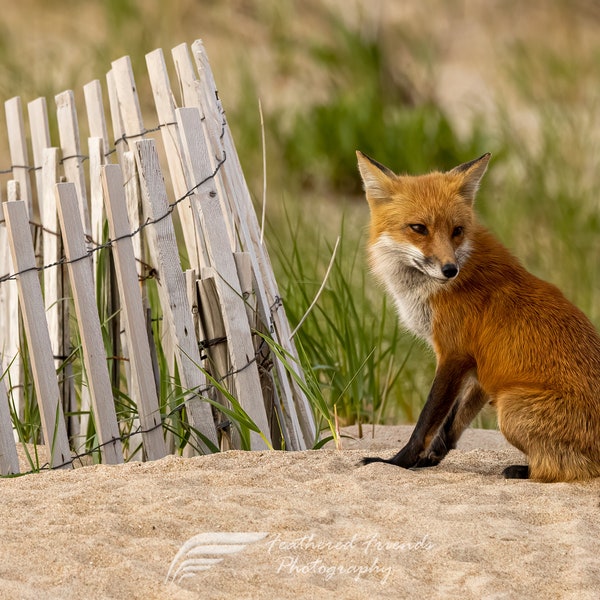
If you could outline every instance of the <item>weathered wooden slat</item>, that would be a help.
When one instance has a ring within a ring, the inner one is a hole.
[[[104,195],[117,277],[122,308],[125,313],[125,327],[128,340],[129,358],[137,386],[136,400],[146,456],[151,460],[162,458],[166,453],[162,430],[160,409],[154,379],[150,349],[147,334],[143,304],[138,282],[138,278],[123,186],[123,177],[120,167],[116,165],[106,165],[103,170]]]
[[[188,269],[184,272],[186,287],[186,292],[191,312],[195,335],[198,340],[204,339],[201,335],[201,326],[199,318],[199,304],[197,284],[197,277],[196,272],[192,269]],[[190,444],[183,449],[182,455],[186,457],[194,456],[194,451]],[[211,388],[206,391],[206,396],[212,400],[216,399],[215,389]],[[206,368],[206,363],[205,354],[200,346],[200,352],[203,363],[203,367]],[[218,434],[218,438],[221,442],[222,437]],[[215,424],[219,422],[215,416]],[[219,448],[223,450],[222,443]],[[213,407],[213,416],[215,411]]]
[[[110,146],[115,148],[118,162],[121,163],[122,153],[127,149],[123,141],[123,137],[125,133],[125,128],[122,120],[122,116],[119,107],[119,102],[116,89],[116,85],[113,71],[111,69],[106,76],[109,100],[109,104],[113,131],[113,142]]]
[[[153,263],[158,271],[157,282],[164,320],[176,345],[176,358],[183,387],[190,392],[186,405],[191,425],[217,447],[218,442],[211,409],[209,404],[194,396],[206,386],[206,379],[200,368],[201,360],[186,292],[185,278],[181,267],[176,239],[158,156],[153,140],[143,140],[135,142],[135,151],[146,217],[154,223],[145,228]],[[206,452],[210,451],[200,439],[195,442]]]
[[[131,231],[137,232],[140,226],[142,209],[140,192],[135,159],[134,151],[128,151],[123,153],[123,159],[122,167],[127,214]],[[136,268],[138,276],[142,277],[146,274],[144,269],[145,255],[144,239],[142,234],[139,232],[133,236],[132,241],[136,263]],[[143,297],[146,301],[145,285],[142,285]],[[145,305],[147,308],[147,301]]]
[[[5,475],[16,474],[20,472],[17,452],[11,423],[12,423],[5,384],[3,380],[0,380],[0,474]]]
[[[8,328],[9,318],[10,289],[13,285],[16,293],[16,281],[6,280],[0,286],[0,322],[8,326],[0,327],[0,355],[2,359],[1,366],[3,371],[7,368],[11,358],[11,346]],[[0,275],[5,276],[14,273],[8,245],[5,223],[2,215],[0,222]],[[18,304],[17,298],[15,294],[14,300]]]
[[[4,378],[0,383],[0,473],[5,475],[19,473],[19,465],[15,445],[15,436],[13,430]],[[4,275],[13,272],[8,245],[6,226],[2,219],[0,223],[0,261],[0,272]],[[7,298],[10,284],[14,284],[16,291],[16,282],[6,281],[0,285],[0,323],[7,323],[8,313]],[[5,370],[4,351],[6,340],[6,327],[0,327],[0,347],[1,367]],[[19,304],[16,296],[13,303]]]
[[[252,270],[252,258],[250,252],[235,252],[234,257],[247,316],[253,336],[253,343],[256,354],[263,397],[270,425],[274,449],[291,448],[299,442],[288,434],[287,416],[283,414],[277,388],[271,369],[266,369],[265,365],[273,363],[269,348],[264,339],[253,332],[267,333],[265,324],[258,315],[256,293],[257,283]],[[280,444],[283,436],[284,445]]]
[[[122,158],[123,162],[122,167],[124,182],[124,188],[130,227],[131,231],[136,233],[131,238],[134,250],[135,264],[138,276],[138,283],[141,294],[144,313],[146,320],[146,329],[154,372],[155,379],[159,379],[157,350],[153,342],[151,317],[152,313],[148,293],[147,278],[152,270],[146,249],[145,238],[140,229],[142,221],[143,209],[134,151],[123,152]]]
[[[60,393],[57,380],[41,288],[36,265],[26,206],[22,201],[11,201],[4,204],[4,212],[13,262],[18,273],[17,280],[19,291],[19,299],[28,346],[45,443],[48,463],[53,467],[71,467],[71,456],[65,423],[60,401]]]
[[[111,146],[109,141],[103,102],[102,91],[101,85],[99,80],[94,80],[84,86],[84,95],[88,120],[88,125],[91,138],[100,138],[102,141],[104,152],[105,153],[103,163],[110,162],[108,159],[108,153]]]
[[[181,198],[186,194],[187,190],[184,161],[182,160],[181,141],[175,117],[175,111],[176,107],[169,81],[169,77],[162,50],[158,49],[146,55],[147,66],[159,122],[161,126],[161,133],[167,159],[168,167],[174,191],[176,197]],[[199,228],[195,222],[195,215],[191,208],[190,200],[186,198],[177,206],[190,265],[196,272],[200,272],[200,268],[208,265],[208,259],[202,238],[198,236]]]
[[[19,183],[20,195],[20,199],[25,202],[29,218],[33,215],[32,195],[30,175],[30,167],[26,139],[21,98],[15,97],[5,102],[5,110],[13,179]]]
[[[195,108],[183,108],[176,111],[187,167],[191,179],[188,183],[190,189],[203,182],[195,191],[192,200],[192,209],[197,210],[212,267],[218,274],[217,285],[227,335],[236,396],[240,404],[270,442],[270,433],[264,405],[252,339],[233,255],[229,246],[222,241],[229,239],[222,214],[221,205],[212,176],[213,172],[209,158],[209,152],[203,132],[200,112]],[[252,447],[256,449],[267,447],[259,433],[251,432]]]
[[[129,56],[125,56],[112,62],[112,72],[114,81],[117,103],[125,133],[128,138],[134,138],[139,139],[144,136],[144,126],[131,63]],[[125,145],[124,150],[131,150],[131,141],[128,139],[124,141]]]
[[[91,226],[85,181],[84,160],[81,149],[78,121],[74,95],[70,89],[55,96],[57,111],[57,118],[62,156],[61,160],[67,181],[71,182],[75,185],[78,203],[78,207],[84,232],[87,236],[91,236]]]
[[[95,80],[84,85],[84,91],[90,136],[88,140],[90,205],[92,246],[104,243],[106,217],[104,207],[101,171],[103,164],[110,164],[110,145],[108,135],[100,80]],[[108,325],[110,337],[115,355],[119,355],[119,341],[121,328],[118,301],[111,277],[104,277],[104,282],[97,295],[98,304],[105,307],[105,313],[112,316]],[[119,382],[119,361],[114,361],[110,370],[114,383]],[[94,252],[92,257],[94,277],[98,277],[98,260],[101,252]],[[90,405],[89,393],[82,394],[82,404],[85,403],[85,410],[89,411]],[[86,419],[89,413],[82,412],[82,428],[86,423]],[[90,388],[84,387],[82,393]],[[110,270],[110,258],[107,262]]]
[[[0,222],[0,273],[3,277],[14,272],[7,241],[5,223],[2,215]],[[8,304],[9,288],[11,283],[17,283],[6,280],[0,286],[0,323],[8,323]],[[9,339],[7,327],[0,327],[0,365],[4,371],[8,365],[8,343]]]
[[[69,275],[82,346],[82,351],[94,413],[94,420],[104,463],[115,464],[123,462],[122,448],[104,347],[102,338],[100,322],[95,300],[94,285],[92,273],[92,261],[86,249],[85,236],[78,209],[77,191],[74,183],[58,183],[56,187],[58,211],[65,252],[68,262]]]
[[[208,357],[207,368],[214,378],[221,381],[231,392],[235,392],[232,385],[226,385],[230,382],[225,378],[231,367],[229,357],[225,328],[217,291],[216,280],[218,276],[212,267],[204,267],[202,274],[202,278],[196,283],[200,299],[199,306],[199,312],[201,327],[206,340],[211,344],[204,350]],[[221,450],[227,450],[232,448],[241,449],[241,443],[238,430],[234,427],[230,427],[230,432],[224,431],[221,440]],[[220,392],[215,391],[214,398],[225,406],[232,408]],[[216,341],[222,339],[221,343]]]
[[[80,445],[76,439],[82,427],[86,430],[87,420],[77,415],[80,408],[82,413],[90,408],[84,404],[86,395],[82,396],[82,405],[78,407],[75,392],[71,361],[63,364],[70,352],[68,283],[64,265],[57,264],[62,258],[62,243],[57,213],[55,188],[58,177],[58,164],[59,150],[55,148],[45,148],[42,153],[43,159],[41,172],[43,193],[40,200],[43,230],[42,232],[43,260],[44,265],[56,265],[43,270],[44,292],[44,300],[52,349],[55,360],[55,369],[61,368],[59,382],[63,409],[71,414],[67,421],[69,433],[74,442],[74,449]]]
[[[90,203],[91,213],[91,236],[94,244],[101,244],[103,240],[103,231],[105,218],[103,198],[102,182],[101,173],[102,167],[105,163],[104,156],[104,145],[101,137],[91,137],[88,139],[89,169]],[[93,258],[94,270],[94,274],[96,272],[97,258],[97,251]]]
[[[62,244],[60,236],[56,206],[55,186],[57,182],[58,156],[59,152],[57,148],[46,148],[43,154],[43,162],[42,173],[44,194],[41,199],[41,203],[43,215],[43,260],[45,265],[50,265],[59,261],[62,256]],[[61,265],[43,270],[45,306],[53,353],[57,357],[63,356],[66,350],[63,346],[63,328],[66,324],[63,320],[63,290],[61,272]],[[57,358],[56,367],[60,367],[60,359]]]
[[[21,352],[20,334],[21,312],[18,297],[18,288],[16,280],[9,280],[4,284],[6,296],[6,310],[5,345],[3,349],[4,367],[8,369],[8,378],[10,382],[9,392],[18,415],[23,418],[24,404],[24,376]],[[7,181],[7,201],[14,202],[20,200],[20,187],[18,181],[11,180]],[[6,266],[5,273],[15,273],[17,269],[12,260],[10,251],[7,247],[2,254]],[[7,243],[8,238],[4,238]]]
[[[118,154],[124,179],[127,212],[132,230],[138,229],[140,221],[140,211],[141,205],[135,167],[135,160],[131,152],[132,140],[144,138],[145,131],[130,58],[125,56],[113,62],[111,71],[114,88],[113,94],[115,98],[110,110],[118,110],[119,115],[113,115],[113,121],[119,122],[123,129],[124,137],[118,140],[119,148]],[[132,239],[138,273],[142,274],[142,266],[144,259],[141,235],[137,235]],[[121,312],[121,341],[122,353],[129,357],[131,341],[126,334],[126,313]],[[128,388],[131,392],[135,402],[139,403],[137,382],[132,376],[129,362],[124,365]],[[141,279],[140,284],[143,292],[142,297],[145,304],[146,299],[145,288],[145,280]]]
[[[144,126],[136,90],[134,77],[129,57],[125,56],[113,62],[110,74],[110,105],[116,143],[118,147],[118,159],[123,171],[126,188],[126,193],[129,221],[133,231],[139,225],[140,219],[139,213],[140,205],[135,172],[133,167],[134,159],[130,154],[131,144],[129,136],[137,140],[144,136]],[[141,242],[142,236],[135,236],[133,241],[136,254],[137,264],[141,275],[141,264],[144,259]],[[123,312],[120,316],[123,323],[121,327],[121,347],[123,355],[128,356],[129,343],[125,334],[124,321],[125,317]],[[136,383],[132,380],[129,364],[125,364],[125,369],[128,386],[135,397]],[[143,289],[146,284],[142,283]]]
[[[104,207],[101,172],[102,165],[110,163],[109,154],[103,137],[97,136],[88,138],[89,156],[89,173],[92,246],[103,243],[105,239],[105,224],[106,220]],[[114,354],[119,356],[120,352],[121,319],[119,311],[118,294],[112,283],[112,278],[102,274],[103,285],[97,288],[99,292],[97,299],[99,306],[105,307],[105,314],[111,316],[108,326]],[[88,84],[86,100],[88,107],[88,115],[90,130],[95,134],[106,135],[106,125],[103,106],[96,106],[102,102],[100,85],[98,81]],[[114,360],[110,371],[114,384],[118,385],[120,375],[119,362]],[[98,266],[99,252],[93,252],[93,271],[94,277],[98,277]],[[112,256],[107,260],[108,270],[112,274]],[[83,387],[82,392],[88,389]]]
[[[40,220],[43,221],[43,188],[42,167],[44,156],[43,154],[45,149],[51,147],[46,98],[41,97],[28,103],[28,110],[31,135],[31,141],[33,152],[33,163],[36,182],[38,205],[40,216]]]
[[[102,189],[101,170],[102,166],[105,162],[104,144],[102,138],[98,137],[88,137],[89,175],[90,241],[88,240],[90,248],[94,248],[103,242],[103,231],[105,220]],[[79,431],[83,433],[74,441],[76,449],[84,448],[86,443],[85,434],[88,430],[91,407],[90,387],[85,384],[86,372],[83,373],[84,380],[80,392],[80,408],[78,416]],[[118,309],[112,302],[112,287],[110,279],[106,277],[104,285],[100,288],[107,306],[107,313],[113,315],[109,326],[113,341],[118,338],[118,334],[120,327]],[[94,279],[98,276],[98,251],[92,253],[92,272]],[[68,286],[66,271],[63,268],[64,285]],[[118,347],[115,343],[114,351],[118,355]],[[52,191],[56,201],[55,185]],[[113,369],[118,372],[118,365]],[[118,379],[115,373],[115,380]]]
[[[289,324],[274,275],[267,249],[261,241],[260,228],[229,127],[225,124],[219,137],[228,158],[222,169],[228,192],[235,201],[236,213],[238,217],[237,223],[246,251],[252,250],[254,272],[259,285],[257,296],[261,313],[266,314],[268,327],[275,340],[296,360],[298,355],[291,333]],[[216,122],[222,122],[224,114],[221,107],[214,79],[202,42],[198,39],[192,46],[192,53],[199,73],[205,99],[205,116]],[[303,435],[299,435],[299,449],[312,446],[317,438],[316,426],[309,401],[293,378],[290,383],[294,391],[292,404],[288,403],[283,412],[293,420],[295,414]],[[299,364],[292,360],[289,365],[295,370],[296,376],[302,379],[303,375]],[[278,365],[280,383],[285,380]],[[264,285],[264,296],[260,285],[261,281]],[[289,397],[282,395],[284,401]]]
[[[215,111],[206,110],[202,101],[203,88],[195,73],[194,68],[189,52],[187,44],[182,44],[172,49],[172,54],[182,94],[184,107],[194,107],[199,109],[203,116],[203,126],[207,140],[213,151],[214,156],[210,157],[213,170],[217,162],[223,158],[223,150],[219,140],[223,130],[223,118],[219,122],[214,119]],[[232,252],[241,251],[240,243],[236,232],[236,225],[237,217],[232,198],[226,193],[223,187],[222,174],[220,170],[215,179],[215,183],[221,204],[223,217],[226,225]]]
[[[7,201],[12,202],[22,200],[20,190],[20,185],[18,181],[14,179],[12,179],[7,182]]]

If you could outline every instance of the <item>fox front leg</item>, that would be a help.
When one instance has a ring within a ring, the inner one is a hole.
[[[454,358],[439,362],[435,378],[427,400],[411,436],[407,444],[391,459],[385,459],[377,457],[365,457],[361,462],[366,465],[375,462],[382,462],[406,468],[436,465],[445,455],[445,452],[436,463],[431,461],[432,457],[428,459],[426,451],[434,439],[438,438],[437,433],[444,422],[450,417],[449,425],[451,426],[455,416],[449,416],[458,399],[465,380],[473,366],[470,360]],[[439,440],[444,443],[445,438]]]
[[[455,448],[458,441],[464,431],[490,399],[474,377],[467,381],[460,393],[459,397],[452,407],[446,419],[425,451],[414,467],[419,468],[434,466],[440,463],[451,450]]]

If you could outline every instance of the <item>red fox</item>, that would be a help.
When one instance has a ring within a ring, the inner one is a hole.
[[[371,215],[368,251],[371,268],[394,300],[400,318],[406,328],[432,345],[437,359],[436,374],[425,405],[408,443],[391,459],[365,458],[362,463],[384,462],[406,468],[436,466],[447,454],[482,407],[488,402],[497,409],[499,427],[506,439],[528,457],[529,466],[513,465],[503,470],[503,476],[547,482],[582,480],[600,476],[600,336],[586,316],[565,298],[558,288],[530,274],[504,246],[477,221],[473,208],[476,193],[490,159],[490,153],[446,172],[435,172],[420,176],[399,175],[360,152],[356,153]]]

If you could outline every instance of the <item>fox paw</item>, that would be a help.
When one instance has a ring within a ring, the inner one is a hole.
[[[425,468],[434,466],[438,465],[441,461],[443,457],[436,456],[431,454],[432,455],[427,455],[420,458],[411,468],[417,469],[420,468]]]
[[[399,454],[390,459],[385,459],[378,457],[364,457],[361,461],[361,465],[366,465],[379,462],[394,465],[402,468],[409,469],[414,467],[418,461],[418,459],[412,459],[408,460],[399,453]]]
[[[386,460],[378,457],[363,457],[360,462],[362,466],[374,463],[381,462],[385,463],[389,461]]]
[[[526,465],[512,465],[504,469],[502,473],[505,478],[510,479],[529,479],[529,467]]]

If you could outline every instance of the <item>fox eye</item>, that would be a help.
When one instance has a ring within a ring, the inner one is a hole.
[[[410,224],[409,227],[416,233],[422,235],[426,235],[428,234],[428,230],[426,226],[422,224]]]
[[[458,237],[463,234],[464,230],[465,229],[461,226],[458,226],[454,228],[452,233],[452,237]]]

